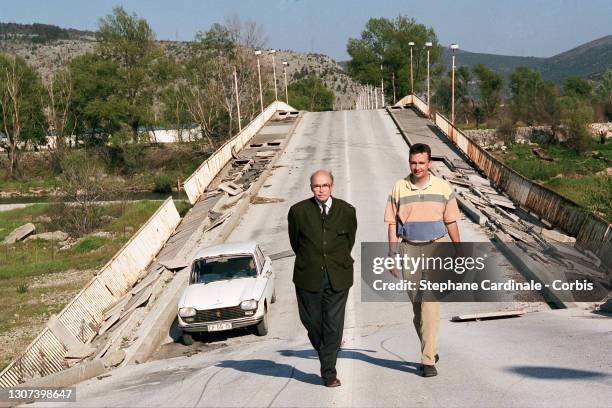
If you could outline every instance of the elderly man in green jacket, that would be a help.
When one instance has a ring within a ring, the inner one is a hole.
[[[319,170],[311,175],[310,182],[313,197],[294,204],[290,209],[288,216],[288,227],[291,246],[296,255],[294,267],[293,281],[295,285],[300,319],[307,331],[311,344],[318,354],[321,366],[321,376],[326,387],[335,387],[341,385],[335,366],[342,339],[346,301],[353,282],[353,259],[350,254],[355,241],[357,225],[356,212],[354,207],[341,199],[331,196],[333,185],[333,175],[327,170]]]

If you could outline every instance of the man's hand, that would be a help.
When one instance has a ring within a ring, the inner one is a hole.
[[[396,264],[394,262],[394,265],[389,271],[395,278],[400,279],[401,279],[401,271],[396,268]],[[394,259],[397,255],[397,252],[389,252],[387,256]]]

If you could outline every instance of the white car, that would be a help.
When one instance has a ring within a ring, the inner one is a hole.
[[[178,323],[183,332],[182,339],[184,344],[193,344],[192,333],[220,331],[255,325],[255,334],[262,336],[268,333],[268,316],[270,304],[276,301],[274,286],[274,276],[270,257],[265,256],[255,241],[223,244],[201,249],[196,255],[192,263],[188,287],[184,289],[178,304]]]

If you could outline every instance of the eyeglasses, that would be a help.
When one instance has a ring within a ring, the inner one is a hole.
[[[311,187],[313,190],[316,189],[327,189],[331,188],[331,184],[314,184],[316,185],[311,185]]]

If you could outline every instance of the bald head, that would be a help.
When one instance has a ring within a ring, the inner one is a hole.
[[[310,181],[311,189],[315,197],[321,202],[326,202],[330,196],[333,188],[333,175],[329,170],[320,169],[311,174]]]

